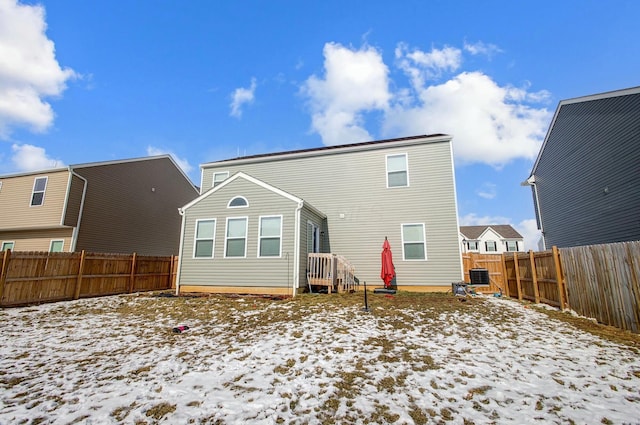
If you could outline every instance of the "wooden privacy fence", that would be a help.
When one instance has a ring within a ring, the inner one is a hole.
[[[487,270],[489,274],[489,287],[477,287],[476,291],[484,293],[492,293],[499,292],[500,290],[504,291],[505,286],[503,258],[501,254],[480,254],[471,252],[462,254],[464,277],[464,282],[471,282],[469,270],[478,268],[482,268]]]
[[[640,241],[586,246],[559,249],[568,295],[568,302],[572,310],[584,316],[595,318],[599,322],[637,333],[640,333]]]
[[[174,284],[177,257],[139,256],[135,254],[112,254],[79,252],[69,253],[34,252],[13,252],[9,250],[3,252],[0,258],[0,307],[18,306],[83,298],[137,292],[170,289]]]

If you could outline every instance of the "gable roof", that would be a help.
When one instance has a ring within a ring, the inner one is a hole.
[[[460,226],[460,231],[463,235],[469,239],[479,239],[488,229],[492,229],[495,232],[501,236],[506,239],[521,239],[524,237],[518,233],[511,225],[505,224],[500,225],[486,225],[464,226]]]
[[[204,163],[199,166],[205,168],[210,165],[231,162],[248,162],[263,161],[271,159],[278,160],[288,157],[302,157],[354,151],[363,150],[371,148],[388,148],[390,144],[396,144],[401,145],[414,143],[433,142],[451,141],[451,135],[439,134],[424,135],[364,142],[339,145],[327,146],[297,150],[278,152],[245,156]]]
[[[129,163],[155,160],[168,159],[172,164],[183,176],[186,181],[197,191],[196,187],[191,180],[178,165],[171,156],[167,154],[152,156],[127,159],[107,161],[85,163],[69,165],[64,167],[56,167],[48,169],[36,170],[24,172],[0,175],[0,178],[5,178],[23,176],[44,174],[63,171],[72,171],[79,169],[95,167]]]
[[[596,102],[616,97],[640,95],[640,86],[635,87],[606,92],[590,95],[560,101],[550,124],[546,135],[528,179],[522,184],[523,186],[535,182],[535,173],[551,134],[562,108],[567,105],[589,102]]]
[[[299,204],[304,205],[309,208],[322,217],[326,217],[326,215],[310,204],[302,199],[285,191],[247,174],[243,172],[238,172],[226,179],[221,183],[210,189],[187,204],[178,210],[183,214],[186,210],[230,184],[236,180],[243,179],[290,200]]]

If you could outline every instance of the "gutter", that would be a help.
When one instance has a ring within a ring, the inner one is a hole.
[[[532,188],[533,196],[535,197],[535,201],[534,206],[536,215],[537,223],[539,224],[539,228],[542,237],[543,249],[546,249],[546,243],[544,235],[544,227],[541,213],[540,212],[540,205],[537,188],[535,176],[532,175],[526,180],[520,183],[521,186],[529,186]]]

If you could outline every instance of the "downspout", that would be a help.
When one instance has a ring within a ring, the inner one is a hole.
[[[305,201],[301,200],[296,208],[295,213],[295,219],[294,242],[294,257],[293,276],[293,280],[292,297],[296,297],[296,291],[299,285],[300,256],[300,236],[301,210],[303,207]]]
[[[180,282],[180,275],[182,262],[183,258],[183,254],[184,236],[186,219],[184,214],[184,210],[182,208],[178,208],[178,212],[182,217],[181,234],[180,239],[177,271],[176,272],[176,296],[179,296]]]
[[[88,184],[88,182],[85,178],[78,174],[70,167],[68,167],[70,174],[79,178],[84,182],[82,196],[77,221],[72,234],[70,252],[75,252],[77,243],[77,240],[81,223]],[[71,189],[71,185],[69,185],[69,192],[67,195],[67,200]],[[65,216],[66,214],[66,204],[65,206]]]
[[[543,250],[546,250],[546,242],[544,234],[544,227],[542,217],[540,210],[540,206],[535,176],[531,175],[528,179],[521,183],[521,186],[530,186],[532,189],[533,195],[535,199],[534,207],[537,221],[539,225],[539,229],[541,233],[542,238]]]

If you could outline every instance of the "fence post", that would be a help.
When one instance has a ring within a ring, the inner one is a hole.
[[[535,265],[535,256],[533,250],[529,250],[529,256],[532,279],[534,290],[535,303],[537,304],[540,303],[539,289],[538,284],[537,277],[537,273]]]
[[[567,300],[565,296],[565,287],[561,265],[560,260],[558,248],[554,245],[552,248],[552,252],[554,261],[555,273],[561,310],[564,310],[567,305]]]
[[[129,293],[133,293],[134,287],[135,276],[136,262],[137,254],[134,252],[132,255],[131,269],[129,287]]]
[[[85,257],[85,252],[83,249],[81,252],[80,262],[77,279],[76,281],[76,285],[74,293],[74,298],[75,300],[79,299],[81,288],[81,287],[83,272]]]
[[[4,290],[6,282],[7,276],[8,264],[10,260],[11,250],[7,248],[3,254],[2,264],[0,268],[0,303],[4,294]]]
[[[518,300],[522,301],[523,297],[522,296],[522,291],[520,277],[519,271],[518,256],[517,252],[514,252],[513,256],[514,260],[514,268],[516,280],[518,296]]]
[[[506,265],[506,254],[502,252],[501,257],[502,272],[503,280],[503,285],[505,290],[505,294],[504,295],[509,298],[510,297],[509,286],[509,282]]]

